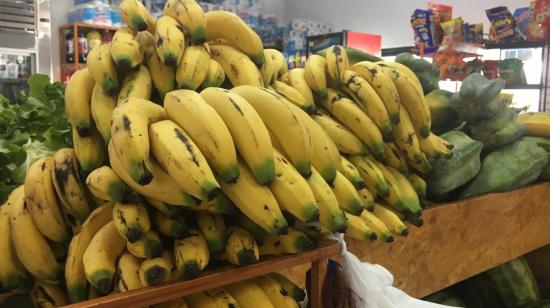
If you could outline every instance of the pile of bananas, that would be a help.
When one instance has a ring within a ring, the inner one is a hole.
[[[0,213],[0,283],[4,290],[25,289],[33,279],[37,281],[32,293],[44,307],[66,292],[71,303],[115,292],[122,292],[175,279],[193,279],[212,261],[224,260],[239,267],[257,262],[261,256],[297,253],[313,248],[322,236],[337,231],[352,239],[393,241],[395,236],[406,236],[409,232],[403,220],[419,227],[426,187],[421,175],[430,172],[429,159],[450,158],[451,146],[431,132],[430,116],[417,77],[407,68],[394,62],[349,62],[345,49],[339,45],[327,49],[325,58],[316,54],[308,59],[304,68],[288,70],[284,57],[279,51],[263,48],[260,38],[236,15],[223,11],[204,12],[194,0],[167,0],[163,16],[155,21],[138,0],[123,0],[120,6],[121,16],[128,26],[117,30],[112,42],[94,48],[89,54],[86,67],[73,74],[65,91],[66,111],[73,130],[74,149],[63,149],[30,165],[24,185],[13,191]],[[204,301],[233,298],[243,306],[242,301],[256,296],[245,283],[228,287],[229,297],[222,288],[184,299],[191,306]],[[276,286],[266,276],[255,281],[277,307],[295,307],[295,302],[279,305],[270,295]]]

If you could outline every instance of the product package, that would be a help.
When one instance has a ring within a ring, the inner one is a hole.
[[[531,9],[528,7],[523,7],[515,10],[513,16],[515,20],[516,26],[516,34],[519,38],[523,39],[527,39],[527,34],[529,30],[529,26],[531,22]]]
[[[537,1],[532,1],[530,6],[532,9],[532,18],[530,26],[530,30],[528,32],[528,40],[543,40],[549,37],[550,27],[550,0],[535,0]]]
[[[415,37],[415,43],[417,50],[423,49],[425,54],[433,53],[437,50],[437,46],[435,38],[435,32],[433,18],[433,14],[431,10],[426,10],[416,9],[411,16],[411,24],[414,31]]]
[[[486,14],[492,26],[492,28],[495,32],[495,41],[512,41],[515,37],[515,30],[516,28],[514,19],[507,7],[501,6],[486,10]]]
[[[443,32],[443,44],[447,44],[453,42],[458,42],[463,41],[463,21],[461,17],[453,19],[448,21],[441,24]]]
[[[432,10],[434,25],[436,45],[440,45],[442,41],[443,36],[443,32],[441,27],[441,23],[448,21],[452,19],[452,6],[442,4],[429,1],[427,6],[428,10]]]
[[[483,69],[482,69],[484,77],[490,80],[497,79],[499,78],[499,65],[498,61],[494,60],[485,60],[483,63]]]
[[[523,68],[523,62],[519,59],[506,59],[499,62],[499,78],[504,80],[507,86],[511,86],[526,85],[526,79],[525,74]]]

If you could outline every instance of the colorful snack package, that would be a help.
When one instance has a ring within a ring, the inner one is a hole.
[[[482,44],[483,42],[483,23],[477,23],[475,24],[471,24],[470,27],[470,32],[474,33],[473,34],[473,42],[475,43]]]
[[[434,24],[436,45],[440,45],[442,41],[443,37],[443,32],[441,27],[441,23],[448,21],[452,19],[452,6],[442,4],[428,1],[427,8],[432,11]]]
[[[504,80],[507,86],[511,86],[526,85],[526,79],[525,74],[523,68],[523,62],[519,59],[507,59],[499,61],[499,78]]]
[[[528,35],[528,40],[543,40],[549,37],[550,29],[550,0],[535,0],[537,1],[532,1],[530,6],[532,9],[532,20],[529,28]]]
[[[449,43],[450,42],[454,42],[463,41],[463,32],[462,34],[463,26],[463,22],[462,18],[459,17],[443,23],[441,25],[443,32],[444,37],[443,38],[443,44]]]
[[[486,10],[486,14],[496,34],[496,41],[509,41],[515,39],[515,21],[512,15],[508,9],[503,6],[501,6]]]
[[[513,16],[515,20],[516,26],[516,34],[519,38],[524,39],[528,38],[527,37],[527,33],[529,29],[529,25],[531,21],[531,9],[528,7],[523,7],[515,10]]]
[[[496,79],[498,79],[499,75],[499,65],[498,61],[494,60],[487,60],[483,61],[483,69],[482,69],[484,77],[491,80]]]
[[[427,54],[433,53],[437,50],[437,46],[434,37],[435,32],[434,28],[433,17],[432,11],[426,10],[416,9],[411,16],[411,24],[414,31],[415,37],[415,43],[417,50],[424,49],[424,53]]]

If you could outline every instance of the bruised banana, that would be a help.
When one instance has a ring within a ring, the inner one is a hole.
[[[149,71],[145,65],[140,65],[137,69],[129,73],[123,80],[119,95],[117,99],[117,105],[121,104],[126,100],[130,98],[144,99],[147,100],[151,97],[152,89],[152,82],[151,75]]]
[[[276,280],[267,275],[253,278],[253,282],[261,288],[268,297],[271,302],[275,307],[288,308],[298,308],[299,306],[295,300],[290,296]]]
[[[348,228],[345,233],[345,236],[348,237],[359,240],[366,240],[373,241],[377,239],[377,235],[375,231],[368,227],[364,221],[364,220],[357,216],[346,213],[346,217],[348,221]]]
[[[145,57],[144,63],[150,71],[151,77],[153,84],[158,92],[161,100],[164,100],[165,95],[175,89],[175,72],[176,68],[172,66],[165,65],[158,56],[157,52],[155,51],[155,47],[149,47],[145,52],[144,59]]]
[[[357,191],[363,202],[364,208],[369,211],[372,211],[374,207],[375,203],[375,198],[372,192],[367,189],[368,188],[364,188]]]
[[[428,156],[431,159],[450,159],[452,156],[452,145],[448,144],[445,140],[438,136],[430,132],[430,135],[426,138],[419,138],[419,144],[420,148],[424,154]]]
[[[149,230],[142,235],[140,239],[134,242],[126,242],[126,248],[130,253],[139,258],[147,258],[145,259],[155,258],[161,256],[163,250],[163,246],[161,241],[157,233],[153,230]]]
[[[263,242],[259,247],[259,251],[260,255],[271,255],[294,254],[303,252],[314,248],[315,244],[312,239],[302,232],[291,228],[288,233],[280,236],[270,235],[266,236]]]
[[[37,281],[31,290],[29,295],[35,306],[36,307],[52,308],[64,306],[68,304],[68,301],[65,293],[62,287],[58,285],[45,282]]]
[[[123,72],[127,72],[138,65],[143,61],[143,51],[138,41],[134,39],[135,34],[133,30],[127,27],[122,27],[117,30],[114,35],[111,42],[111,55],[119,71]]]
[[[209,262],[209,254],[208,245],[203,235],[198,230],[191,230],[189,235],[184,238],[175,240],[174,245],[175,264],[177,268],[182,274],[182,278],[185,280],[196,278]]]
[[[386,155],[387,153],[386,165],[398,170],[400,172],[405,174],[409,173],[409,169],[406,158],[401,151],[399,151],[394,143],[384,143]]]
[[[254,238],[248,231],[238,227],[230,227],[227,233],[227,240],[223,257],[232,264],[239,266],[246,266],[259,262],[259,250]]]
[[[224,83],[225,79],[226,78],[225,73],[221,65],[216,60],[212,59],[210,59],[209,64],[209,68],[204,81],[203,82],[201,86],[204,89],[211,87],[219,87]]]
[[[178,21],[181,25],[191,36],[192,41],[197,44],[201,44],[205,42],[207,30],[205,15],[201,5],[194,0],[167,0],[164,9],[164,15],[170,16]]]
[[[181,60],[177,67],[175,76],[178,87],[183,89],[196,90],[203,83],[207,76],[210,65],[210,56],[205,46],[198,45],[194,46],[190,46],[186,47]]]
[[[153,223],[157,231],[162,234],[166,236],[176,238],[180,238],[184,236],[187,232],[188,228],[187,222],[183,216],[175,217],[170,217],[161,211],[159,210],[155,210],[153,216]]]
[[[285,276],[275,272],[269,274],[269,276],[276,280],[288,294],[294,298],[297,302],[301,302],[305,299],[305,295],[306,295],[305,291],[286,277]]]
[[[127,240],[129,242],[133,243],[137,241],[151,228],[151,224],[148,212],[144,205],[137,203],[129,203],[127,204],[115,203],[113,210],[113,220],[116,228],[120,236]]]
[[[119,7],[122,21],[127,25],[137,32],[144,31],[148,31],[154,34],[154,20],[150,14],[141,2],[137,0],[125,0],[121,2]]]
[[[389,190],[388,185],[383,175],[377,165],[371,161],[364,158],[360,156],[353,156],[349,157],[349,161],[356,167],[359,173],[364,180],[369,191],[374,192],[377,196],[381,197],[385,197],[389,194]]]
[[[313,104],[314,98],[312,90],[309,86],[305,78],[305,70],[302,68],[293,68],[288,73],[288,85],[292,87],[300,92],[304,98],[306,102]]]
[[[356,215],[360,214],[364,209],[363,203],[354,186],[344,175],[337,171],[337,175],[335,179],[332,184],[332,189],[338,201],[338,204],[342,210],[351,214]]]
[[[243,281],[229,285],[223,287],[238,303],[240,307],[245,308],[251,308],[255,307],[260,308],[275,308],[275,306],[270,300],[268,296],[263,292],[261,288],[251,281]]]
[[[164,65],[171,67],[175,67],[179,65],[185,49],[185,39],[183,30],[177,20],[170,16],[165,15],[158,19],[156,25],[156,31],[154,39],[156,43],[156,51],[161,63]]]
[[[339,45],[334,45],[326,49],[327,74],[329,78],[329,82],[335,86],[339,86],[343,83],[346,83],[345,79],[344,72],[349,69],[349,61],[346,49]]]
[[[141,288],[143,287],[139,276],[139,272],[140,266],[143,261],[130,253],[126,251],[120,257],[117,264],[117,268],[115,280],[115,290],[118,292],[125,292]]]
[[[395,145],[405,154],[408,159],[415,162],[419,162],[422,158],[423,153],[420,148],[419,140],[416,134],[409,115],[405,108],[401,108],[400,113],[400,123],[395,125],[393,130],[394,140]]]
[[[167,251],[162,256],[154,258],[144,260],[139,268],[139,277],[141,282],[143,286],[152,286],[164,282],[171,280],[171,270],[174,265],[171,257]]]
[[[279,51],[275,49],[264,49],[264,53],[265,57],[270,57],[273,61],[274,62],[276,67],[277,79],[278,79],[282,76],[288,72],[288,66],[284,55]]]
[[[389,230],[387,226],[377,217],[372,213],[368,211],[364,211],[360,217],[368,227],[375,231],[378,238],[382,239],[385,243],[393,242],[394,238],[392,234]]]
[[[403,236],[407,236],[409,232],[407,227],[399,217],[399,216],[389,209],[380,204],[376,204],[372,213],[381,220],[388,228],[393,234]]]
[[[362,190],[360,189],[366,188],[366,183],[357,169],[352,163],[343,156],[341,156],[341,161],[339,165],[338,163],[338,171],[348,179],[353,185],[357,190]]]
[[[90,135],[86,137],[80,137],[74,128],[72,130],[72,134],[73,148],[80,167],[80,178],[86,178],[89,173],[99,167],[105,162],[106,156],[104,141],[102,137],[95,127],[93,125]]]
[[[267,54],[265,50],[264,51],[264,55],[265,61],[263,65],[261,66],[260,71],[264,85],[264,87],[267,87],[274,82],[277,81],[278,73],[278,68],[277,63],[276,63],[274,58]]]

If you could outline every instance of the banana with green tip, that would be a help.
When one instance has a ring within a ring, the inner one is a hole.
[[[110,292],[113,286],[113,280],[115,275],[117,258],[121,255],[124,250],[126,242],[118,233],[112,220],[99,229],[90,242],[83,255],[83,263],[86,276],[91,285],[98,289],[99,294],[106,294]]]
[[[273,61],[274,62],[276,67],[277,79],[279,78],[288,72],[288,66],[285,57],[279,50],[273,49],[264,49],[264,53],[265,57],[270,57]]]
[[[139,258],[148,258],[146,259],[155,258],[161,256],[163,250],[163,246],[161,241],[157,233],[152,230],[150,230],[142,234],[140,239],[134,242],[126,242],[126,248],[130,253]]]
[[[182,278],[185,280],[196,278],[209,262],[209,254],[208,245],[203,235],[197,230],[190,230],[190,234],[186,237],[181,239],[176,239],[174,243],[174,247],[175,263],[177,268],[182,274]]]
[[[222,215],[217,215],[206,213],[198,212],[195,217],[196,223],[199,229],[208,243],[208,249],[211,254],[217,254],[223,252],[226,244],[226,228],[224,218]]]
[[[193,42],[197,44],[201,44],[206,41],[207,30],[207,26],[204,12],[200,4],[193,0],[168,0],[165,5],[164,10],[164,15],[169,16],[176,19],[191,36]]]
[[[377,239],[377,234],[374,230],[367,226],[363,219],[357,216],[346,213],[346,217],[348,221],[348,228],[345,233],[345,236],[348,237],[359,240],[364,240],[373,241]]]
[[[325,77],[327,69],[327,61],[324,57],[317,55],[311,55],[307,60],[304,67],[304,76],[306,81],[311,89],[319,98],[323,98],[326,96],[327,86],[327,82]]]
[[[210,56],[205,46],[199,45],[186,47],[180,62],[177,67],[175,76],[178,88],[194,90],[198,89],[201,84],[203,83],[207,76],[210,64]]]
[[[148,100],[151,96],[152,90],[152,82],[151,75],[149,71],[145,65],[139,65],[139,67],[126,75],[123,81],[117,100],[117,105],[119,105],[126,100],[130,98],[135,98]]]
[[[383,61],[379,61],[375,63],[385,69],[392,69],[397,71],[403,74],[409,78],[419,93],[423,93],[423,88],[418,78],[414,72],[408,67],[398,62]]]
[[[120,3],[119,7],[122,21],[127,25],[137,32],[144,31],[148,31],[155,34],[154,28],[155,26],[154,21],[150,14],[141,2],[137,0],[124,0]]]
[[[219,176],[225,181],[234,181],[239,175],[236,150],[231,134],[224,122],[213,107],[208,104],[198,93],[190,90],[179,90],[171,92],[167,95],[164,101],[164,106],[168,117],[183,128],[186,133],[190,136],[195,143]]]
[[[86,178],[90,172],[100,167],[105,162],[106,154],[104,140],[100,134],[94,126],[92,126],[90,135],[83,137],[79,136],[75,128],[73,126],[72,133],[73,148],[80,167],[80,178]]]
[[[364,209],[363,203],[357,191],[353,185],[344,175],[337,171],[337,175],[331,186],[332,190],[334,193],[338,202],[339,207],[346,212],[355,215],[359,215]]]
[[[360,156],[352,156],[348,158],[352,164],[356,167],[359,172],[361,176],[365,181],[369,190],[374,193],[378,196],[383,197],[387,196],[389,193],[388,183],[386,181],[383,175],[377,165],[372,161]]]
[[[397,181],[401,190],[402,203],[405,207],[406,213],[410,214],[417,215],[421,214],[422,210],[420,205],[420,201],[416,191],[405,176],[396,170],[390,167],[385,167],[394,177]]]
[[[242,281],[230,285],[224,286],[224,289],[231,294],[231,295],[239,304],[240,308],[252,308],[256,307],[263,308],[275,308],[275,305],[270,301],[268,296],[264,293],[260,287],[251,281]]]
[[[70,235],[65,224],[64,219],[57,198],[52,178],[53,170],[53,158],[49,156],[37,160],[29,166],[25,180],[25,187],[24,191],[26,204],[32,216],[34,223],[43,235],[49,239],[56,242],[64,242],[70,239]]]
[[[301,302],[305,299],[305,295],[306,295],[305,291],[286,277],[285,276],[275,272],[269,274],[269,276],[276,280],[282,286],[284,290],[294,298],[297,302]]]
[[[151,75],[152,82],[160,96],[160,100],[164,100],[165,95],[175,89],[175,72],[176,68],[172,66],[166,65],[162,62],[157,53],[154,46],[147,48],[144,54],[144,63],[147,67]]]
[[[402,173],[407,174],[409,173],[409,169],[405,155],[400,151],[398,149],[394,143],[384,143],[387,158],[385,164],[397,170]]]
[[[41,281],[37,281],[34,285],[29,294],[32,301],[35,307],[46,308],[52,308],[64,306],[69,303],[67,299],[66,295],[62,287],[58,285],[46,282]]]
[[[398,124],[400,120],[400,114],[401,100],[398,92],[390,77],[384,72],[382,67],[373,62],[363,61],[355,64],[350,68],[352,70],[368,82],[377,93],[384,104],[391,120],[393,124]]]
[[[254,239],[257,244],[262,244],[263,240],[268,233],[264,229],[254,222],[240,211],[231,216],[231,218],[227,220],[234,225],[244,229],[250,233],[254,238]]]
[[[274,135],[282,145],[285,153],[290,159],[295,168],[306,178],[311,174],[311,158],[313,154],[313,146],[309,131],[302,121],[298,118],[288,102],[281,96],[272,90],[251,86],[240,86],[230,90],[240,95],[250,103],[258,113],[268,128]]]
[[[96,83],[100,85],[105,93],[109,96],[116,97],[119,92],[119,86],[118,75],[115,63],[111,55],[111,48],[110,43],[100,45],[90,51],[87,57],[86,64],[92,77]]]
[[[261,256],[266,255],[271,255],[294,254],[303,252],[314,248],[315,244],[312,239],[302,232],[292,228],[290,228],[288,234],[280,235],[279,236],[271,235],[266,236],[263,243],[259,247],[259,252]]]
[[[113,204],[108,203],[93,210],[81,227],[80,232],[74,235],[69,245],[65,267],[65,282],[67,289],[69,300],[73,303],[84,301],[88,299],[88,282],[84,271],[83,258],[85,251],[93,237],[102,227],[112,220]]]
[[[384,180],[387,185],[388,193],[384,195],[377,194],[380,199],[384,200],[388,204],[397,211],[402,212],[406,211],[406,205],[402,203],[404,202],[401,188],[397,180],[389,170],[389,168],[382,164],[372,158],[365,157],[364,160],[366,164],[376,169],[382,175]]]
[[[208,42],[218,39],[222,39],[228,42],[232,46],[237,48],[249,57],[254,62],[257,67],[261,67],[265,62],[262,40],[240,17],[230,12],[224,11],[212,11],[205,14],[206,19],[207,37]]]
[[[185,37],[180,23],[174,18],[164,15],[157,20],[155,37],[154,38],[156,50],[161,63],[170,67],[175,67],[179,65],[185,49]]]
[[[237,227],[229,227],[227,234],[227,240],[224,248],[225,250],[222,257],[232,264],[239,266],[246,266],[259,262],[259,250],[254,238],[249,232],[244,229]]]
[[[419,162],[422,158],[423,153],[420,148],[419,140],[416,134],[413,126],[409,114],[405,108],[400,108],[400,122],[401,123],[394,125],[393,136],[394,134],[394,142],[397,147],[401,152],[405,154],[408,159],[415,162]]]
[[[334,45],[326,49],[326,53],[327,73],[330,83],[335,86],[339,86],[343,83],[346,84],[346,79],[344,73],[349,67],[349,61],[346,49],[339,45]]]
[[[375,231],[378,238],[382,239],[385,243],[393,242],[394,238],[392,234],[389,230],[387,226],[376,216],[372,213],[368,211],[364,211],[360,217],[368,227]]]
[[[213,214],[227,215],[231,215],[235,213],[237,209],[231,200],[223,193],[219,193],[213,200],[207,201],[202,201],[200,205],[188,209],[195,211],[202,211]]]
[[[127,72],[139,65],[143,60],[143,50],[139,42],[134,38],[135,34],[133,30],[127,27],[123,27],[116,30],[111,42],[111,54],[119,72]]]
[[[79,175],[79,168],[77,159],[73,149],[68,148],[64,148],[59,150],[54,154],[53,158],[52,175],[53,184],[67,221],[73,228],[78,227],[87,217],[90,213],[90,207],[87,194]]]
[[[348,160],[343,156],[341,156],[341,160],[340,164],[336,165],[338,166],[338,171],[348,179],[353,185],[357,190],[360,190],[367,187],[364,179],[361,176],[361,175],[355,166]]]
[[[428,159],[424,153],[421,153],[420,160],[418,161],[414,161],[408,158],[407,157],[407,161],[410,167],[419,172],[428,175],[430,172],[432,167]]]
[[[93,196],[102,200],[121,203],[128,203],[136,201],[137,197],[134,193],[109,166],[103,166],[91,172],[86,179],[86,184],[90,192]]]
[[[115,280],[115,290],[118,292],[125,292],[141,288],[144,286],[141,282],[139,273],[140,267],[143,261],[130,253],[126,251],[122,254],[118,260],[117,264],[117,268]]]
[[[413,173],[407,173],[406,176],[410,184],[412,185],[418,196],[421,200],[425,198],[426,197],[427,185],[424,179],[417,175]]]
[[[65,107],[68,120],[74,128],[75,127],[79,135],[83,137],[89,136],[93,120],[92,118],[90,104],[92,94],[95,82],[88,68],[83,68],[85,69],[78,70],[71,76],[65,90]]]
[[[276,280],[267,275],[253,278],[253,282],[261,288],[268,297],[271,302],[275,307],[286,308],[298,308],[299,306],[295,300],[290,296]]]
[[[164,282],[171,280],[171,270],[173,266],[173,263],[168,253],[164,253],[162,256],[154,258],[144,260],[139,268],[139,277],[141,282],[143,286],[152,286]]]
[[[430,132],[430,135],[426,138],[419,138],[419,144],[420,148],[428,158],[433,159],[450,159],[452,156],[452,148],[449,148],[447,143],[444,139]]]
[[[151,223],[148,212],[144,205],[137,203],[129,203],[127,204],[115,203],[113,210],[113,220],[116,228],[120,236],[127,240],[129,242],[133,243],[139,240],[151,227]]]
[[[167,217],[171,219],[176,219],[183,216],[185,213],[184,214],[185,207],[171,205],[164,202],[155,200],[150,198],[145,198],[145,201],[146,199],[148,205],[149,205],[153,208],[161,212]]]
[[[264,87],[267,87],[274,82],[277,81],[278,73],[278,63],[275,62],[275,60],[271,55],[267,54],[265,50],[264,51],[264,56],[265,60],[264,64],[260,67],[260,73],[262,77]]]
[[[259,87],[263,86],[263,82],[260,71],[247,55],[236,48],[224,45],[210,45],[212,59],[216,60],[222,67],[226,76],[233,86],[250,85]]]
[[[366,188],[364,188],[357,191],[359,195],[363,201],[364,208],[369,211],[372,211],[375,205],[375,198],[372,192],[371,192]]]
[[[372,213],[381,220],[388,228],[393,234],[401,236],[407,236],[409,232],[407,227],[399,217],[394,212],[380,204],[376,204]]]
[[[314,98],[312,89],[309,86],[305,78],[305,70],[302,68],[293,68],[288,73],[288,85],[294,88],[300,92],[304,98],[306,102],[313,104],[314,102]]]
[[[270,89],[276,92],[282,96],[290,102],[299,107],[306,112],[311,114],[311,113],[315,112],[316,108],[314,101],[307,101],[301,93],[293,87],[286,84],[277,80],[270,85]]]
[[[204,81],[203,82],[201,86],[201,88],[205,89],[211,87],[219,87],[224,83],[225,79],[225,73],[222,67],[219,63],[219,62],[213,59],[210,59],[209,64],[209,68]]]
[[[224,289],[222,288],[215,288],[205,291],[204,290],[204,294],[212,299],[217,307],[240,307],[239,303]],[[207,307],[209,306],[204,306],[196,305],[196,307]]]
[[[311,116],[323,129],[327,135],[334,143],[340,152],[350,155],[363,155],[368,153],[368,147],[352,132],[346,127],[334,119],[326,112],[318,112]]]
[[[205,101],[210,105],[223,120],[233,139],[234,144],[237,151],[252,171],[256,180],[261,184],[267,184],[273,180],[275,176],[275,166],[274,166],[272,145],[268,130],[257,111],[253,107],[250,103],[241,96],[231,91],[220,88],[208,88],[203,90],[200,94]]]
[[[111,144],[123,167],[134,181],[140,185],[147,185],[152,181],[153,177],[151,170],[149,136],[149,125],[155,122],[165,119],[166,115],[163,107],[144,99],[134,98],[129,98],[121,103],[114,109],[112,117],[111,136]]]
[[[180,238],[184,236],[187,232],[188,228],[187,222],[183,216],[171,218],[159,210],[155,210],[154,213],[153,224],[156,230],[160,233],[164,235],[169,237]]]
[[[114,108],[116,107],[117,99],[116,97],[109,96],[103,89],[99,83],[96,83],[93,89],[90,105],[91,113],[93,119],[96,127],[102,136],[106,144],[108,143],[111,137],[111,118]]]

